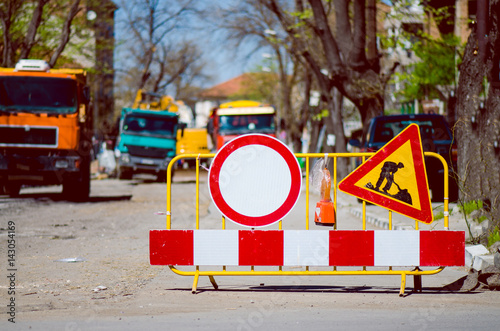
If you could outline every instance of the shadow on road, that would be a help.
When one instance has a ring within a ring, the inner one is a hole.
[[[10,198],[7,196],[0,196],[0,199],[5,198],[5,201],[12,200],[19,200],[30,199],[34,200],[38,202],[48,202],[46,201],[58,202],[65,201],[75,203],[96,203],[116,201],[127,201],[132,199],[132,195],[124,195],[102,196],[92,196],[86,201],[77,202],[68,200],[66,196],[61,193],[25,193],[18,196],[14,198]]]
[[[276,286],[272,285],[267,286],[262,284],[259,286],[247,285],[248,287],[244,285],[234,287],[230,286],[226,286],[217,290],[210,286],[197,288],[198,293],[219,291],[224,292],[313,292],[336,293],[376,293],[381,294],[385,293],[390,294],[398,294],[400,290],[399,287],[367,286],[345,286],[313,285],[289,285],[291,286],[281,285]],[[464,291],[462,288],[466,277],[462,277],[456,281],[447,285],[440,287],[423,287],[421,292],[407,286],[404,297],[414,294],[433,294],[444,293],[467,294],[476,294],[482,291]],[[192,289],[184,288],[172,288],[164,290],[179,291],[189,291]]]

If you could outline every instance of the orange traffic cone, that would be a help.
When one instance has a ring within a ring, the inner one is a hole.
[[[326,167],[323,170],[324,175],[322,179],[321,186],[321,193],[322,199],[317,203],[315,211],[315,224],[325,226],[333,226],[335,223],[335,212],[334,205],[330,197],[331,183],[331,179],[329,171]]]

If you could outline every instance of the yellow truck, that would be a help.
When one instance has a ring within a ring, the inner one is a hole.
[[[158,94],[156,93],[144,91],[141,88],[137,93],[133,104],[132,109],[153,110],[162,111],[178,112],[179,107],[175,101],[171,96]]]
[[[208,146],[208,141],[209,137],[206,128],[187,128],[183,130],[185,131],[183,137],[179,131],[177,134],[177,155],[184,154],[205,154],[211,152]],[[193,159],[186,159],[182,161],[182,166],[185,168],[192,166],[194,166],[196,161]],[[206,163],[206,158],[202,158],[199,162]]]

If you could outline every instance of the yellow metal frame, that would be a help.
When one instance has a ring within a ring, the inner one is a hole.
[[[199,276],[208,276],[210,281],[215,289],[219,289],[214,276],[292,276],[341,275],[361,276],[364,275],[401,275],[400,297],[404,295],[406,284],[406,276],[413,275],[415,284],[420,284],[422,275],[431,275],[436,274],[442,271],[445,267],[441,267],[430,270],[421,270],[418,267],[412,270],[393,270],[391,266],[386,270],[366,270],[367,266],[362,266],[362,270],[337,270],[337,266],[333,266],[333,270],[310,270],[307,265],[303,271],[293,271],[283,270],[281,266],[277,266],[279,270],[263,271],[256,271],[253,265],[246,271],[230,271],[226,270],[226,266],[222,266],[222,270],[205,271],[201,271],[197,265],[195,271],[182,271],[170,264],[170,269],[176,274],[184,276],[194,276],[192,289],[192,293],[197,293],[197,287]],[[333,158],[333,173],[332,184],[335,210],[337,210],[337,175],[336,173],[337,161],[339,157],[361,157],[363,162],[375,153],[295,153],[296,158],[305,158],[306,186],[306,230],[309,230],[309,180],[310,158]],[[199,179],[200,159],[214,158],[215,154],[209,154],[185,154],[176,156],[170,163],[167,170],[167,194],[166,229],[171,229],[172,213],[171,206],[172,171],[176,162],[185,158],[196,158],[196,229],[199,229]],[[425,152],[424,155],[438,158],[443,165],[444,171],[444,229],[449,230],[448,175],[448,167],[447,163],[443,157],[436,153],[430,152]],[[362,206],[363,213],[362,222],[363,226],[363,230],[366,230],[366,203],[364,200]],[[389,230],[392,230],[392,211],[389,211]],[[222,229],[225,229],[225,219],[222,215]],[[415,229],[418,230],[418,221],[415,221]],[[280,220],[278,229],[282,230],[282,224]],[[334,230],[336,230],[337,221],[335,221]],[[419,287],[417,291],[422,290]]]

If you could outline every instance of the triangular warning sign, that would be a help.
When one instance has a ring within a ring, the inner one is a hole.
[[[419,128],[417,124],[411,124],[376,153],[339,183],[339,190],[414,219],[428,224],[433,221],[433,216],[422,147]]]

